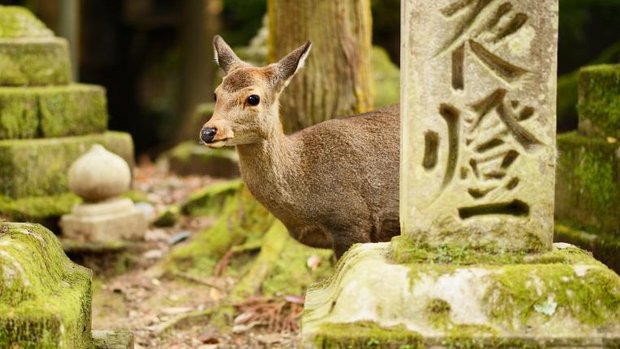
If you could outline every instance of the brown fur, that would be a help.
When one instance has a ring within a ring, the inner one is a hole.
[[[210,146],[236,145],[240,158],[241,175],[254,196],[285,224],[292,236],[300,242],[314,247],[333,248],[339,258],[353,243],[386,241],[399,233],[399,106],[394,106],[347,118],[328,120],[287,137],[283,132],[278,113],[278,96],[287,81],[295,72],[291,65],[297,66],[310,49],[308,44],[289,55],[277,64],[261,68],[234,69],[224,80],[223,86],[228,85],[230,77],[235,77],[234,92],[222,87],[217,88],[218,100],[213,117],[204,126],[218,129],[218,135]],[[242,99],[251,93],[261,95],[261,103],[257,107],[230,102]],[[232,51],[221,43],[214,46],[229,58]],[[272,81],[274,71],[285,72],[280,81]],[[253,85],[246,87],[246,81],[254,81]],[[231,62],[240,66],[244,62]],[[221,138],[220,133],[229,135]],[[238,77],[243,73],[245,78]]]

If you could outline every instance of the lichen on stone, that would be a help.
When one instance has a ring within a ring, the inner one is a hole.
[[[26,8],[15,6],[0,6],[0,39],[15,38],[38,38],[52,37],[53,33],[38,19],[28,10]]]
[[[585,67],[580,70],[579,81],[579,102],[578,106],[579,120],[579,127],[580,131],[588,135],[595,136],[607,136],[620,137],[620,64],[614,65],[600,65]]]
[[[92,342],[90,331],[91,287],[91,272],[71,262],[65,255],[59,242],[51,232],[38,225],[33,224],[3,223],[0,227],[0,300],[0,347],[37,348],[91,348]]]

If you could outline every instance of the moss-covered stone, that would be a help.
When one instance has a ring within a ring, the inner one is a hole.
[[[558,242],[564,242],[572,244],[591,252],[596,259],[602,262],[617,273],[620,273],[620,236],[602,233],[594,234],[578,229],[571,227],[570,224],[556,223],[555,228],[554,240]]]
[[[0,227],[0,267],[3,271],[0,275],[0,348],[91,348],[92,344],[90,319],[91,313],[91,272],[71,262],[65,255],[59,242],[51,232],[38,225],[13,223],[3,223]]]
[[[7,139],[72,136],[103,132],[107,129],[108,118],[105,93],[103,88],[95,85],[74,84],[65,86],[39,87],[26,88],[14,87],[0,87],[0,139]]]
[[[235,150],[229,148],[215,149],[211,149],[192,141],[188,141],[179,144],[163,156],[168,160],[170,171],[180,175],[189,175],[193,174],[202,175],[207,175],[212,177],[227,178],[239,177],[239,172],[238,157]]]
[[[21,222],[28,222],[39,223],[50,228],[54,228],[59,218],[63,215],[71,212],[73,206],[78,204],[83,200],[72,193],[57,194],[59,195],[45,196],[26,197],[14,200],[0,195],[0,215],[12,221]]]
[[[0,6],[0,39],[31,38],[46,38],[53,37],[52,31],[50,30],[26,8],[15,6]]]
[[[133,143],[130,134],[115,132],[72,137],[24,140],[6,140],[0,141],[0,194],[14,199],[32,196],[46,196],[64,193],[69,191],[67,182],[68,168],[78,157],[89,149],[95,143],[101,144],[109,150],[124,158],[132,167],[133,163]]]
[[[364,320],[364,326],[376,330],[397,328],[399,333],[373,341],[375,347],[444,348],[510,348],[517,347],[540,348],[567,348],[584,347],[613,348],[620,344],[620,277],[582,250],[570,245],[556,245],[552,251],[538,254],[517,254],[509,258],[503,253],[484,256],[475,264],[475,256],[464,258],[465,264],[452,263],[459,258],[455,251],[416,253],[416,246],[400,237],[397,244],[384,243],[355,245],[339,262],[336,273],[330,280],[314,287],[307,294],[302,326],[303,348],[367,348],[374,335],[356,328],[357,323]],[[408,257],[398,261],[393,259],[399,252],[394,250],[409,251]],[[407,334],[419,339],[403,343],[400,339]],[[341,336],[329,334],[335,331]]]
[[[132,332],[128,330],[120,329],[118,330],[109,330],[101,331],[103,330],[93,331],[93,335],[94,349],[134,349],[134,337]]]
[[[581,68],[579,78],[579,102],[578,106],[579,120],[579,128],[582,133],[593,136],[605,136],[620,137],[620,64],[615,65],[599,65]]]
[[[28,86],[61,85],[68,84],[71,80],[71,68],[68,51],[68,44],[64,38],[50,38],[22,39],[0,39],[0,81],[0,86]]]
[[[557,144],[560,155],[557,166],[556,179],[555,214],[558,219],[576,223],[577,226],[588,228],[593,232],[603,232],[614,234],[620,232],[620,216],[617,211],[620,206],[620,143],[609,143],[606,139],[586,137],[573,133],[558,135]]]

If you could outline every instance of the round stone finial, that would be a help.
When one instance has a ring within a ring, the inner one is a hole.
[[[31,38],[54,37],[53,32],[49,29],[26,8],[15,6],[0,6],[0,38],[4,39],[25,38]]]
[[[84,154],[73,163],[69,169],[68,180],[70,190],[88,202],[95,202],[100,201],[120,195],[128,190],[131,182],[131,171],[126,161],[119,156],[107,150],[101,145],[95,143],[88,152]]]

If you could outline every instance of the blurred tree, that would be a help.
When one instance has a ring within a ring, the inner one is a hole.
[[[182,55],[180,88],[181,88],[179,113],[180,123],[175,141],[181,141],[189,139],[197,139],[199,130],[194,119],[195,111],[198,104],[210,100],[213,93],[214,77],[217,69],[213,59],[212,37],[219,31],[219,18],[223,5],[223,0],[184,0],[182,5],[181,44]]]
[[[285,132],[292,132],[337,116],[343,116],[363,112],[372,108],[374,98],[372,88],[371,63],[371,36],[372,24],[370,0],[344,0],[340,1],[324,0],[268,0],[269,30],[269,43],[268,60],[272,63],[308,40],[312,41],[313,47],[304,69],[291,82],[280,98]]]

